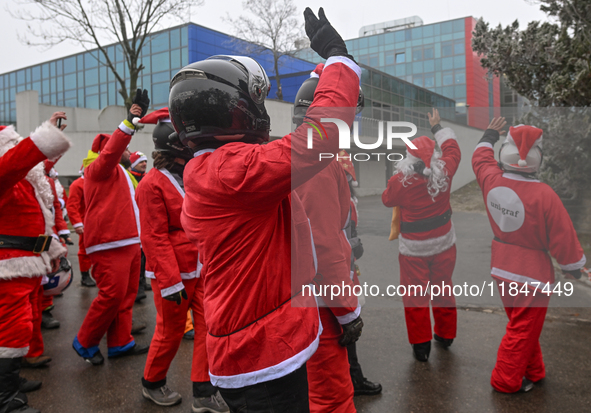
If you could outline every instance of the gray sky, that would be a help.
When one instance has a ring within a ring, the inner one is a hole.
[[[486,1],[464,0],[415,0],[409,1],[393,0],[326,0],[320,1],[294,0],[300,13],[310,4],[316,13],[318,7],[323,6],[328,19],[345,39],[358,37],[358,32],[361,26],[417,15],[422,18],[425,24],[467,16],[482,17],[493,25],[500,23],[507,26],[517,18],[523,27],[531,20],[545,20],[545,15],[532,0],[490,0]],[[26,23],[10,16],[7,10],[15,10],[21,6],[14,0],[0,0],[0,9],[3,17],[0,29],[1,48],[3,57],[0,61],[0,74],[84,50],[80,46],[72,44],[62,44],[47,50],[26,46],[19,42],[17,35],[24,36],[27,31]],[[191,15],[187,20],[213,29],[232,34],[232,27],[221,19],[229,12],[233,18],[242,14],[242,0],[205,0],[205,4],[201,7],[193,9]],[[169,20],[164,27],[180,24],[185,22]]]

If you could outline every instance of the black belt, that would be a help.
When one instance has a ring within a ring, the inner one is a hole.
[[[422,220],[411,222],[400,222],[400,233],[417,233],[429,231],[437,228],[441,227],[449,222],[451,218],[452,213],[451,208],[441,215]]]
[[[36,254],[40,254],[49,250],[53,236],[41,235],[37,237],[29,237],[5,235],[0,235],[0,248],[21,249],[19,250],[31,251]]]

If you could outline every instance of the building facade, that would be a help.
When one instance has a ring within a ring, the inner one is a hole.
[[[433,92],[454,100],[456,104],[457,120],[478,128],[486,128],[491,117],[499,114],[497,108],[501,107],[499,78],[489,79],[480,64],[480,60],[471,47],[472,36],[477,20],[472,17],[468,17],[424,25],[419,17],[408,18],[362,27],[360,31],[360,37],[346,41],[349,52],[361,63]],[[306,48],[297,55],[303,59],[315,62],[319,59],[312,50]]]

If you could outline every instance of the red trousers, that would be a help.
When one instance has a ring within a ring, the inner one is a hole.
[[[204,319],[203,300],[203,281],[200,277],[182,281],[188,296],[187,300],[183,299],[180,305],[162,298],[160,289],[156,281],[152,282],[154,301],[157,311],[156,328],[151,343],[146,362],[144,373],[144,380],[154,383],[165,379],[171,363],[177,352],[184,334],[187,321],[187,313],[190,308],[193,312],[193,322],[195,335],[194,339],[191,378],[192,382],[210,382],[209,367],[205,342],[207,332]]]
[[[32,335],[33,327],[33,307],[32,302],[37,293],[41,281],[41,277],[20,277],[11,279],[0,279],[0,358],[16,358],[26,356]]]
[[[452,339],[456,337],[457,323],[457,315],[455,299],[451,290],[454,286],[451,281],[456,259],[456,245],[449,249],[436,255],[425,257],[413,257],[399,254],[400,272],[400,285],[406,287],[406,293],[403,298],[408,337],[411,344],[416,344],[431,341],[432,337],[432,331],[429,304],[431,300],[430,294],[425,292],[428,285],[449,286],[450,290],[446,288],[438,297],[434,297],[431,303],[434,321],[434,333],[445,339]],[[416,290],[407,288],[410,286],[422,286],[422,291],[418,287]]]
[[[336,318],[328,308],[322,306],[319,310],[323,328],[318,349],[307,363],[310,413],[345,413],[356,412],[353,400],[354,390],[350,375],[348,357],[346,347],[339,346],[338,341],[342,333],[342,329]]]
[[[491,376],[491,385],[500,392],[513,393],[519,390],[522,384],[522,379],[524,376],[535,383],[545,377],[545,368],[539,341],[545,318],[550,297],[537,290],[534,297],[532,289],[527,296],[520,293],[513,297],[508,294],[508,286],[506,281],[504,292],[501,296],[509,321],[498,351],[496,364]]]
[[[44,344],[41,330],[42,316],[42,311],[46,308],[45,304],[46,304],[45,298],[43,294],[44,290],[43,286],[39,284],[31,294],[31,306],[33,318],[32,322],[33,324],[33,328],[31,338],[29,345],[29,350],[25,357],[38,357],[44,354]]]
[[[90,258],[86,253],[85,247],[84,244],[84,234],[79,234],[79,245],[78,256],[79,262],[80,272],[88,272],[91,268],[92,266],[92,262]]]
[[[140,262],[140,247],[138,243],[128,246],[96,252],[89,255],[94,267],[93,276],[97,284],[99,291],[98,295],[93,301],[78,333],[77,338],[80,344],[87,349],[98,346],[102,337],[107,333],[107,344],[109,349],[123,347],[134,341],[131,334],[132,318],[132,310],[139,284]]]

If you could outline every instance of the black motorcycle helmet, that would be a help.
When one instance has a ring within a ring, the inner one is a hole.
[[[199,146],[208,143],[221,144],[213,137],[223,135],[245,135],[240,141],[253,142],[269,140],[270,120],[263,102],[270,90],[270,82],[263,68],[254,60],[248,57],[218,55],[189,65],[180,70],[172,79],[169,98],[169,108],[172,124],[181,142],[185,145],[191,140]]]
[[[152,136],[155,148],[155,151],[168,154],[174,157],[181,158],[185,160],[189,160],[193,158],[193,151],[189,148],[181,144],[171,122],[168,108],[162,108],[143,117],[139,122],[143,124],[152,124],[156,125],[153,131]]]
[[[319,81],[319,77],[310,77],[304,81],[297,93],[294,103],[294,112],[292,120],[296,126],[300,126],[303,122],[305,116],[314,99],[314,94]],[[359,90],[359,94],[356,111],[356,115],[360,113],[363,109],[365,104],[363,91],[360,86]]]

